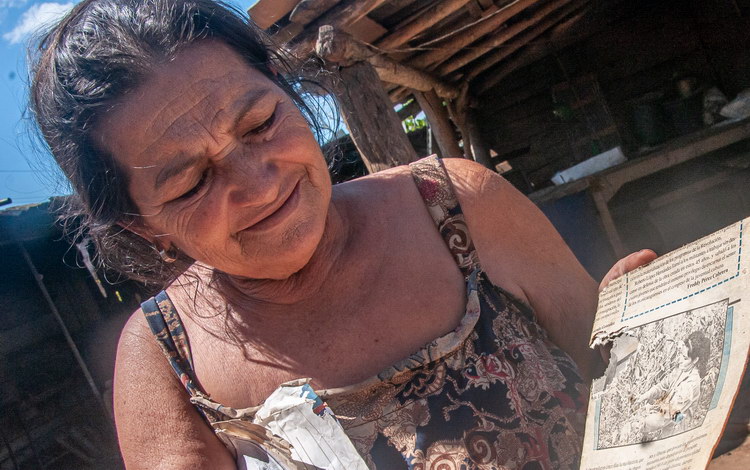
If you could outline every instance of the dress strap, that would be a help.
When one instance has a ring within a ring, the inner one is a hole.
[[[142,303],[141,307],[150,328],[173,370],[192,399],[206,399],[207,395],[197,386],[193,369],[191,352],[187,336],[180,318],[174,305],[165,291],[161,291],[155,296]],[[198,407],[210,423],[216,421],[217,417],[202,407]]]
[[[412,176],[430,214],[462,273],[467,277],[479,266],[479,260],[460,205],[442,159],[434,155],[409,164]]]

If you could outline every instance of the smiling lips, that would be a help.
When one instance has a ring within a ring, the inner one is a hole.
[[[258,231],[262,231],[274,228],[282,222],[294,211],[299,202],[300,180],[295,185],[291,192],[279,207],[268,215],[244,229],[240,232]]]

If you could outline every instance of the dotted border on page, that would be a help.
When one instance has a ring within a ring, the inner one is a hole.
[[[739,276],[741,263],[742,249],[743,221],[741,221],[739,231],[739,244],[737,266],[737,272],[730,277],[700,290],[680,298],[643,312],[626,318],[625,313],[627,309],[627,303],[629,282],[626,274],[626,284],[625,301],[621,321],[629,320],[652,312],[662,308],[682,301],[687,299],[723,284]]]

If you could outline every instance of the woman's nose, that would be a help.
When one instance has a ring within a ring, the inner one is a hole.
[[[242,151],[239,149],[225,160],[226,165],[224,169],[228,202],[233,206],[263,206],[273,202],[277,196],[279,182],[278,169],[271,159],[265,158],[255,152]]]

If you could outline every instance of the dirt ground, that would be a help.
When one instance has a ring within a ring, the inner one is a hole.
[[[740,446],[712,460],[707,468],[710,470],[745,470],[750,469],[750,436]]]

